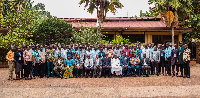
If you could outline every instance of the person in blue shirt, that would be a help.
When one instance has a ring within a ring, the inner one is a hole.
[[[73,77],[73,74],[72,74],[74,66],[74,61],[75,60],[71,59],[71,55],[70,54],[66,55],[69,57],[67,58],[69,59],[65,60],[65,71],[63,75],[63,78],[68,79],[66,78]]]
[[[99,53],[97,54],[99,54],[99,58],[101,58],[101,59],[105,56],[105,52],[103,52],[103,48],[101,48]]]
[[[131,68],[129,65],[129,57],[126,56],[126,52],[123,52],[123,55],[120,59],[120,66],[122,67],[122,71],[124,75],[124,77],[128,77],[129,72]],[[127,70],[127,72],[126,74],[124,70]]]
[[[172,50],[170,46],[169,47],[169,43],[166,43],[165,56],[166,66],[167,72],[167,76],[171,76],[171,50]]]

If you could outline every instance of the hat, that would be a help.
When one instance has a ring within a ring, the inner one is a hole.
[[[68,54],[67,57],[71,56],[72,55]]]

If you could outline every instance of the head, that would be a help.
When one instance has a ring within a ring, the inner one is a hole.
[[[183,43],[184,42],[180,42],[180,46],[182,47]]]
[[[10,50],[13,51],[14,49],[13,45],[12,47],[11,45]]]
[[[61,50],[61,46],[58,46],[58,49]]]
[[[164,49],[164,45],[163,46],[162,44],[161,49]]]
[[[70,46],[73,46],[73,42],[70,42]]]
[[[40,49],[41,52],[43,50],[43,46],[41,44]]]
[[[145,54],[144,52],[143,57],[146,58],[146,53]]]
[[[117,54],[114,54],[114,58],[117,59]]]
[[[166,47],[170,46],[169,45],[169,43],[166,43]]]
[[[26,47],[26,45],[24,44],[22,44],[22,48],[25,49]]]
[[[68,54],[68,57],[66,58],[71,59],[71,55]]]
[[[147,48],[147,44],[146,43],[144,44],[145,48]]]
[[[58,52],[58,57],[61,57],[61,52]]]
[[[57,45],[54,45],[54,49],[57,49]]]
[[[124,45],[122,41],[121,43],[122,47]]]
[[[89,46],[92,44],[88,43],[88,47]]]
[[[151,47],[154,47],[154,43],[153,42]]]
[[[141,44],[138,44],[138,48],[141,49]]]
[[[151,43],[149,43],[149,47],[151,47]]]
[[[188,45],[186,44],[183,46],[186,48],[188,48]]]
[[[79,49],[82,50],[82,45],[81,46],[80,44]]]
[[[117,49],[119,49],[119,44],[116,45]]]
[[[105,53],[105,57],[108,57],[108,55],[109,54]]]
[[[52,49],[52,45],[51,46],[50,44],[49,49]]]
[[[174,44],[175,49],[177,46],[177,44]]]
[[[71,49],[71,45],[70,46],[69,44],[68,49]]]
[[[65,45],[61,46],[64,48],[62,49],[66,49]]]
[[[135,49],[138,47],[135,45],[132,47]]]
[[[85,44],[85,42],[82,42],[83,47]]]
[[[154,51],[158,50],[157,49],[156,45],[155,47],[154,45]]]
[[[102,49],[101,47],[100,52],[103,52],[103,48]]]
[[[35,45],[32,45],[32,50],[36,49],[35,48]]]
[[[36,46],[35,49],[37,52],[39,50],[39,46]]]
[[[126,57],[126,52],[123,52],[123,57]]]
[[[77,58],[80,59],[80,54],[77,54]]]
[[[77,46],[74,47],[76,51],[78,48]]]
[[[172,46],[172,43],[169,43],[169,46]]]
[[[20,47],[18,45],[17,47],[17,51],[20,51]]]
[[[87,55],[87,58],[90,59],[90,55]]]
[[[99,58],[99,54],[96,54],[96,58]]]
[[[128,44],[125,44],[125,48],[128,49]]]
[[[26,50],[29,50],[30,49],[29,45],[26,45]]]

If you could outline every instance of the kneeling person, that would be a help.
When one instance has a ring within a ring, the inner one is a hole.
[[[83,59],[80,58],[80,54],[77,54],[75,60],[75,66],[74,71],[76,78],[80,77],[81,79],[81,75],[83,68]],[[78,74],[78,75],[77,76],[77,74]]]
[[[54,69],[53,69],[57,76],[57,77],[62,78],[63,76],[64,71],[65,69],[64,68],[65,60],[62,56],[61,58],[61,54],[59,51],[58,55],[59,56],[55,58],[53,62],[54,66],[55,65]]]

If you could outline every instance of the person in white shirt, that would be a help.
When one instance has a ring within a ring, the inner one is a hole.
[[[117,54],[114,54],[114,58],[112,59],[111,60],[111,64],[112,68],[111,69],[112,77],[115,77],[113,75],[114,73],[114,71],[117,76],[120,75],[120,78],[122,78],[122,67],[120,65],[120,61],[118,57],[117,58]]]
[[[99,58],[99,54],[96,54],[96,56],[94,60],[94,74],[96,79],[97,77],[97,69],[99,69],[99,78],[101,78],[102,66],[102,60],[103,59]]]
[[[87,57],[85,61],[85,65],[84,63],[86,73],[86,77],[87,79],[89,74],[90,74],[90,78],[92,78],[93,74],[93,68],[94,70],[93,65],[93,59],[89,57],[91,56],[89,55],[87,55]]]

